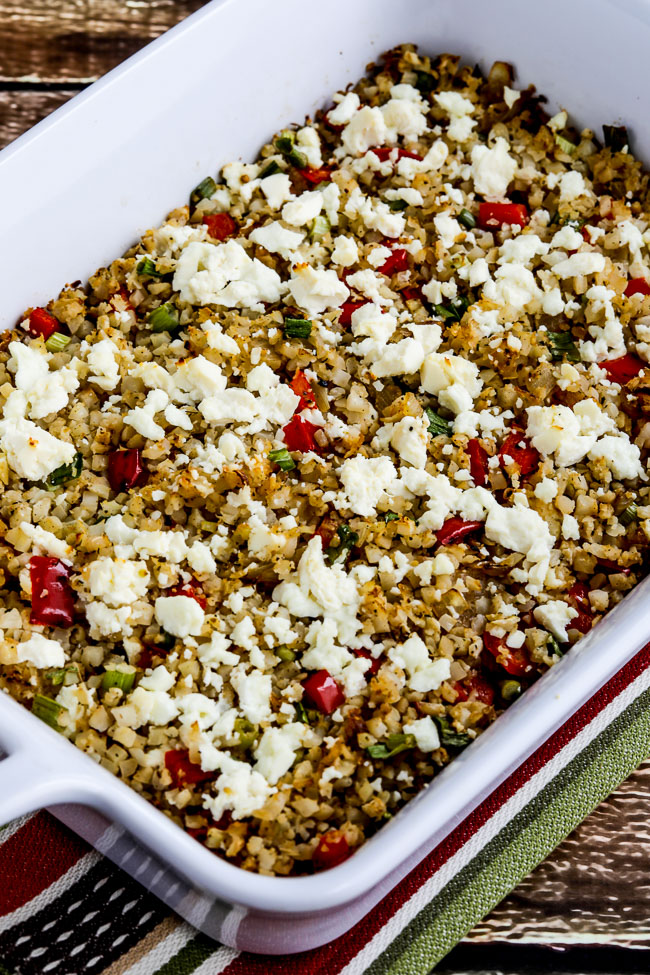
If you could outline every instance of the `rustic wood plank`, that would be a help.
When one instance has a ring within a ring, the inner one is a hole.
[[[208,0],[0,0],[0,82],[59,82],[84,83],[99,77],[151,40],[204,5]]]
[[[0,91],[0,148],[5,146],[23,132],[48,115],[71,97],[78,92],[77,88],[49,91]]]

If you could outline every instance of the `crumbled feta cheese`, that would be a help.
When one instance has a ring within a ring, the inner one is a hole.
[[[278,727],[271,727],[266,729],[254,754],[256,761],[255,770],[260,773],[269,784],[273,785],[290,769],[294,762],[296,750],[302,746],[312,735],[311,729],[299,722],[294,722]]]
[[[356,92],[349,92],[343,95],[339,93],[334,95],[334,101],[338,104],[332,109],[327,113],[327,120],[333,125],[344,125],[349,122],[360,107],[360,100]]]
[[[168,394],[159,388],[148,392],[143,406],[131,409],[124,415],[124,422],[132,427],[144,438],[158,441],[164,438],[165,434],[164,428],[155,422],[155,414],[162,411],[168,406]]]
[[[231,810],[234,819],[241,819],[251,815],[262,808],[275,789],[271,788],[263,775],[251,767],[248,763],[236,760],[226,753],[219,750],[209,742],[200,746],[201,766],[204,771],[221,771],[214,786],[217,795],[203,794],[203,806],[211,815],[215,821],[219,820],[227,810]]]
[[[566,467],[578,463],[587,455],[601,434],[617,429],[614,421],[592,400],[583,400],[575,405],[573,409],[564,406],[534,407],[527,408],[527,434],[535,448],[545,456],[554,455],[556,464],[560,467]]]
[[[147,591],[150,575],[144,562],[99,557],[89,564],[85,571],[89,590],[91,595],[113,607],[130,605],[145,595]]]
[[[385,143],[387,132],[386,125],[382,111],[376,107],[363,106],[357,110],[346,124],[341,136],[342,144],[350,155],[361,155],[373,146],[380,146]]]
[[[553,502],[558,492],[558,487],[557,482],[547,477],[540,480],[534,489],[534,495],[541,500],[547,503]]]
[[[553,272],[558,278],[563,279],[581,275],[588,275],[600,273],[605,269],[606,260],[603,254],[595,252],[579,252],[568,257],[558,262],[553,265]]]
[[[428,715],[420,719],[404,724],[403,728],[403,732],[414,736],[417,746],[422,752],[430,752],[440,747],[440,741],[437,728],[432,718]]]
[[[348,287],[340,280],[333,269],[317,269],[307,264],[300,264],[293,268],[289,289],[297,305],[311,315],[320,315],[329,308],[339,308],[350,294]]]
[[[443,140],[438,139],[433,144],[423,159],[419,160],[407,157],[400,158],[397,165],[397,170],[398,174],[411,182],[418,173],[433,172],[438,171],[443,165],[447,159],[449,150],[446,144]]]
[[[260,188],[267,200],[271,208],[279,211],[283,205],[293,199],[290,177],[285,173],[275,173],[260,180]]]
[[[331,254],[331,259],[333,263],[341,266],[348,267],[354,265],[359,259],[358,249],[356,240],[351,237],[347,237],[343,235],[339,235],[334,240],[334,248]]]
[[[432,559],[425,560],[413,567],[413,572],[418,578],[421,585],[427,586],[431,584],[431,580],[435,576],[452,574],[455,570],[454,564],[448,556],[444,553],[440,553]]]
[[[269,720],[271,716],[270,698],[272,689],[272,679],[270,674],[266,674],[259,670],[253,670],[246,673],[242,668],[237,668],[230,674],[230,682],[237,693],[239,698],[239,705],[246,719],[255,724]]]
[[[13,393],[5,405],[5,415],[7,419],[14,408],[24,417],[26,413],[33,419],[40,419],[53,413],[59,412],[67,407],[69,395],[77,390],[79,382],[75,368],[71,365],[50,372],[48,364],[50,355],[17,341],[8,344],[12,357],[10,364],[16,366],[15,382],[17,393]]]
[[[294,200],[285,204],[282,210],[282,219],[290,225],[300,227],[310,223],[319,215],[323,206],[323,199],[320,191],[315,190],[313,191],[306,191]]]
[[[434,352],[425,357],[421,370],[421,382],[425,391],[438,396],[440,404],[457,414],[472,408],[474,398],[480,394],[483,384],[476,365],[468,360],[448,352]]]
[[[396,238],[402,235],[405,229],[406,222],[404,216],[399,213],[393,213],[385,202],[365,196],[356,186],[350,194],[344,208],[344,212],[349,218],[360,217],[367,229],[379,231],[384,237]]]
[[[428,430],[429,422],[426,415],[418,417],[406,416],[392,426],[392,431],[390,443],[393,448],[399,455],[402,460],[417,468],[424,468],[427,461]]]
[[[395,487],[398,478],[395,467],[388,457],[366,458],[360,454],[344,461],[337,473],[342,485],[342,490],[334,501],[337,508],[349,508],[356,514],[367,517],[376,516],[376,505],[385,494],[390,494]]]
[[[562,175],[559,182],[560,190],[560,201],[565,202],[570,202],[590,192],[581,173],[574,170],[570,170]]]
[[[205,618],[205,613],[203,609],[195,599],[182,595],[158,597],[155,602],[155,619],[163,629],[174,636],[183,637],[200,635]]]
[[[216,304],[230,308],[239,307],[262,311],[264,302],[277,302],[287,290],[277,272],[255,259],[250,258],[241,244],[233,239],[219,244],[192,242],[183,250],[177,263],[173,281],[173,288],[180,293],[181,300],[195,305]]]
[[[441,242],[446,249],[450,249],[453,245],[460,234],[463,233],[463,229],[450,212],[442,212],[434,217],[434,226]]]
[[[509,154],[507,140],[498,136],[492,148],[482,144],[476,145],[472,148],[471,157],[471,171],[476,192],[488,199],[500,200],[506,196],[508,187],[517,169],[517,164],[514,158]]]
[[[28,639],[17,644],[16,649],[16,663],[28,663],[37,668],[52,667],[63,667],[66,662],[66,656],[61,644],[38,633],[32,633]]]
[[[534,619],[552,633],[559,642],[568,642],[567,628],[573,619],[579,615],[578,611],[561,600],[551,600],[533,610]]]
[[[25,522],[20,522],[19,529],[32,541],[35,551],[40,554],[44,553],[64,561],[69,561],[74,550],[67,543],[60,539],[51,532],[44,529],[42,527]]]
[[[114,390],[120,380],[119,365],[119,349],[109,338],[105,338],[91,346],[87,356],[87,361],[91,371],[88,380],[106,391]]]
[[[620,436],[604,436],[591,448],[588,455],[589,459],[594,461],[601,460],[605,463],[615,477],[619,479],[635,478],[643,475],[643,469],[640,462],[640,448],[631,442],[625,434]]]
[[[287,229],[278,220],[253,230],[249,236],[249,239],[260,245],[271,253],[276,253],[288,260],[293,260],[295,251],[300,245],[304,239],[304,234]],[[290,206],[294,204],[286,204]]]
[[[388,652],[388,658],[407,673],[407,685],[411,690],[423,693],[435,690],[440,686],[442,682],[450,677],[450,661],[444,657],[431,659],[426,645],[419,636],[414,634],[407,641],[392,648]]]

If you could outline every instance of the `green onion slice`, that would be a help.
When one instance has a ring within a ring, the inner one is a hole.
[[[571,142],[555,131],[554,136],[555,142],[560,150],[570,155],[574,153],[577,149],[577,145]]]
[[[173,332],[177,330],[179,326],[179,317],[176,309],[170,301],[157,307],[149,314],[148,321],[153,332],[160,333],[165,331],[169,332]]]
[[[306,156],[295,148],[295,143],[296,137],[295,133],[289,130],[284,130],[278,137],[275,142],[276,149],[286,158],[289,163],[297,168],[302,169],[306,168],[308,164]]]
[[[214,194],[217,189],[217,185],[214,179],[210,176],[208,176],[198,184],[190,194],[190,204],[193,209],[202,199],[210,198]]]
[[[284,662],[293,662],[296,658],[296,653],[289,648],[289,647],[285,645],[281,645],[274,650],[275,654]]]
[[[268,457],[271,462],[276,464],[284,471],[289,471],[295,468],[296,464],[287,448],[279,448],[270,451]]]
[[[610,148],[613,152],[621,151],[625,146],[629,145],[629,138],[627,128],[624,126],[602,125],[605,145]]]
[[[391,521],[399,520],[400,515],[392,511],[387,511],[381,515],[381,519],[386,523],[393,522]]]
[[[386,200],[388,207],[392,212],[398,212],[406,210],[408,204],[406,200],[401,198],[397,199]]]
[[[309,233],[309,238],[312,242],[321,238],[330,231],[330,223],[328,219],[325,215],[320,215],[315,217],[310,226]]]
[[[425,407],[425,413],[429,421],[428,431],[433,436],[438,436],[442,435],[449,436],[451,429],[451,424],[430,407]]]
[[[55,332],[49,336],[45,343],[45,346],[48,351],[52,353],[56,353],[61,351],[68,345],[71,340],[70,336],[60,332]]]
[[[51,473],[48,477],[46,483],[48,488],[58,487],[68,482],[79,478],[83,468],[83,457],[81,453],[77,452],[72,461],[68,464],[62,465]]]
[[[434,305],[434,309],[439,316],[446,320],[460,322],[470,304],[470,299],[464,296],[459,296],[443,304],[438,304]]]
[[[436,87],[436,81],[434,76],[424,71],[416,71],[416,86],[422,94],[428,94]]]
[[[340,525],[337,529],[339,540],[339,545],[330,545],[326,550],[325,555],[330,565],[337,563],[345,563],[359,538],[358,534],[350,529],[347,525]]]
[[[309,716],[305,707],[302,702],[298,701],[299,702],[294,702],[294,707],[296,712],[296,716],[299,721],[305,724],[310,724]]]
[[[460,223],[470,230],[475,228],[477,224],[476,218],[474,216],[470,211],[463,207],[458,215],[457,219],[459,223]]]
[[[416,743],[415,736],[411,734],[396,733],[388,735],[386,741],[372,745],[367,746],[366,750],[371,758],[380,759],[387,759],[404,751],[416,747]]]
[[[107,690],[116,687],[122,690],[124,694],[128,694],[132,689],[136,675],[135,670],[131,671],[117,670],[107,670],[102,676],[102,689]]]
[[[146,257],[141,260],[137,266],[138,275],[147,276],[160,278],[164,277],[166,272],[162,272],[158,271],[155,263],[150,257]]]
[[[58,719],[61,713],[65,709],[53,699],[41,694],[35,694],[32,706],[32,713],[41,720],[55,729],[59,731],[59,726]]]
[[[619,516],[619,521],[626,526],[632,524],[638,517],[638,506],[636,502],[632,502]]]
[[[456,732],[451,725],[447,717],[438,716],[434,716],[434,720],[438,728],[441,744],[447,747],[457,747],[459,748],[466,747],[472,740],[468,734],[464,732]]]
[[[281,172],[281,168],[276,160],[270,160],[268,164],[264,167],[260,173],[259,178],[263,179],[271,175]]]
[[[62,684],[68,686],[80,682],[80,675],[78,665],[73,663],[62,668],[54,668],[45,672],[45,676],[53,685],[57,686]]]
[[[257,738],[258,731],[258,727],[244,717],[237,717],[234,723],[234,730],[239,739],[239,746],[245,749],[250,748]]]
[[[292,318],[285,318],[283,328],[285,337],[308,339],[310,337],[313,324],[311,320],[307,320]]]
[[[549,331],[548,334],[550,344],[551,356],[553,361],[559,361],[580,362],[580,354],[570,332],[557,332]]]

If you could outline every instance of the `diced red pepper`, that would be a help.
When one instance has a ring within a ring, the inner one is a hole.
[[[474,438],[469,441],[467,446],[467,450],[470,460],[470,473],[476,486],[484,486],[488,479],[488,454],[481,444],[479,440]]]
[[[627,298],[637,294],[645,296],[650,295],[650,284],[645,278],[635,278],[629,280],[624,293]]]
[[[318,452],[318,447],[314,437],[314,433],[319,427],[302,418],[297,412],[283,429],[284,439],[286,446],[289,451],[297,451],[304,452],[313,451]]]
[[[391,255],[378,269],[380,273],[389,276],[409,269],[409,253],[406,249],[400,248],[394,249]]]
[[[32,592],[31,596],[32,608],[30,618],[31,624],[38,625],[67,628],[73,625],[75,596],[69,582],[70,568],[57,558],[46,556],[32,556],[29,565]]]
[[[490,683],[485,678],[477,674],[465,680],[465,685],[469,691],[469,700],[475,700],[490,705],[493,703],[495,694],[494,689]]]
[[[506,466],[508,458],[518,465],[522,478],[529,476],[537,469],[540,461],[540,453],[528,441],[526,437],[520,431],[513,431],[506,439],[502,445],[498,455],[501,466]]]
[[[526,226],[529,221],[529,215],[525,205],[516,203],[482,202],[479,206],[478,221],[481,228],[489,230],[506,225],[513,225]]]
[[[323,551],[330,547],[333,539],[337,532],[337,525],[331,517],[325,516],[321,521],[313,535],[320,537]]]
[[[358,657],[363,657],[371,662],[370,668],[366,671],[366,675],[375,675],[380,668],[383,662],[381,657],[373,657],[369,650],[362,648],[354,648],[352,652]]]
[[[310,382],[306,375],[302,370],[298,369],[295,373],[290,385],[294,393],[300,397],[300,402],[295,412],[300,412],[306,409],[318,409],[314,392]]]
[[[184,749],[166,751],[164,756],[165,766],[170,773],[174,788],[183,788],[209,781],[215,777],[215,772],[204,772],[200,766],[190,761],[189,756],[189,751]]]
[[[407,287],[402,289],[400,293],[403,299],[407,301],[414,300],[422,300],[423,296],[421,287]]]
[[[413,151],[397,147],[384,146],[380,147],[372,147],[369,151],[373,152],[381,162],[387,161],[390,157],[391,153],[396,152],[396,159],[398,160],[402,158],[410,158],[418,160],[422,159],[421,155]]]
[[[585,583],[577,582],[572,585],[568,591],[569,601],[578,612],[578,617],[573,618],[568,624],[568,629],[575,629],[582,633],[586,633],[592,628],[593,622],[593,616],[589,599],[589,590]]]
[[[194,600],[205,610],[207,605],[207,600],[197,580],[192,579],[192,581],[184,584],[171,587],[169,590],[169,596],[185,596]]]
[[[342,690],[328,671],[323,669],[315,672],[305,679],[302,684],[305,694],[314,705],[323,713],[328,715],[335,711],[345,700]]]
[[[457,695],[457,702],[462,702],[467,701],[469,697],[469,693],[463,685],[463,684],[458,681],[454,681],[451,685],[456,693]]]
[[[339,319],[339,324],[344,327],[349,327],[351,324],[351,318],[353,313],[359,308],[369,303],[368,300],[347,300],[341,307],[341,313]]]
[[[206,214],[202,219],[203,224],[207,227],[209,235],[214,239],[223,240],[235,234],[238,228],[234,219],[227,213]]]
[[[317,185],[322,182],[327,181],[331,179],[331,170],[327,167],[322,167],[320,168],[307,168],[300,170],[301,175],[312,185]]]
[[[505,637],[498,637],[486,630],[483,635],[483,643],[485,648],[497,661],[506,672],[513,676],[523,676],[530,670],[531,665],[528,653],[524,646],[517,648],[512,648],[507,646]]]
[[[108,457],[107,476],[112,489],[117,493],[146,483],[148,473],[142,461],[139,448],[112,451]]]
[[[315,869],[320,870],[329,869],[341,863],[351,855],[351,851],[348,843],[344,835],[339,830],[331,830],[319,837],[317,846],[312,856],[312,861]]]
[[[44,308],[38,307],[33,310],[29,316],[28,323],[29,330],[32,335],[42,337],[45,342],[53,333],[61,330],[61,326],[58,320]]]
[[[631,567],[624,567],[612,560],[600,558],[598,560],[598,564],[607,571],[622,573],[622,574],[629,575],[632,571]]]
[[[441,545],[445,545],[460,541],[470,534],[482,528],[484,523],[477,521],[466,521],[456,515],[446,520],[443,525],[436,533],[437,542]]]
[[[601,362],[598,365],[607,372],[608,377],[610,381],[615,382],[621,385],[625,385],[638,375],[646,366],[644,362],[631,353],[627,353],[616,359]]]

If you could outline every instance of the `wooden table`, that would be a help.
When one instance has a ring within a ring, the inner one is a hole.
[[[449,973],[504,973],[573,972],[650,972],[650,765],[649,761],[605,802],[574,833],[457,947],[437,971]],[[163,31],[204,5],[205,0],[0,0],[0,148]]]

